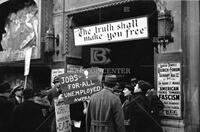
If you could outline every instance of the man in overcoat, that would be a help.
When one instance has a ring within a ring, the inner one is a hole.
[[[119,98],[119,97],[114,94],[113,93],[113,89],[116,84],[116,79],[117,81],[116,75],[107,75],[105,76],[105,80],[103,83],[103,89],[99,92],[92,95],[89,103],[87,112],[86,117],[86,132],[125,132],[124,121],[124,119],[121,102]]]
[[[23,92],[24,102],[15,107],[14,111],[13,112],[13,120],[14,128],[15,132],[44,132],[45,128],[43,127],[39,127],[44,119],[43,113],[42,112],[43,106],[40,105],[34,102],[33,98],[34,96],[33,90],[29,88],[26,88]]]
[[[11,127],[10,129],[11,123],[11,117],[12,109],[12,105],[10,101],[8,101],[8,98],[10,90],[11,90],[10,85],[9,83],[5,81],[6,82],[2,82],[0,85],[0,131],[5,132],[11,132]]]

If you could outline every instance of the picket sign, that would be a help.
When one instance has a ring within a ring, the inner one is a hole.
[[[101,91],[102,87],[101,83],[103,75],[103,69],[99,68],[90,68],[86,69],[82,69],[82,71],[75,73],[68,73],[60,74],[59,76],[61,85],[60,88],[62,89],[62,93],[65,98],[67,98],[67,103],[70,104],[82,101],[85,101],[90,99],[91,95],[100,91]]]
[[[24,86],[24,90],[26,88],[27,82],[27,77],[29,73],[30,69],[30,65],[32,52],[32,47],[31,47],[26,50],[25,51],[25,60],[24,73],[25,79]]]
[[[60,97],[54,99],[56,122],[57,132],[71,132],[71,128],[70,109],[70,104],[82,101],[85,101],[89,99],[91,95],[95,93],[100,91],[102,89],[101,84],[102,79],[103,75],[103,69],[99,68],[90,68],[86,69],[83,69],[79,72],[70,73],[66,73],[58,75],[61,81],[61,85],[62,93],[61,95],[62,99],[58,98]],[[74,126],[78,128],[80,128],[81,122],[74,122]]]
[[[71,132],[71,128],[70,121],[71,123],[70,114],[69,104],[67,104],[63,101],[65,100],[54,99],[55,112],[56,120],[56,124],[57,132]]]

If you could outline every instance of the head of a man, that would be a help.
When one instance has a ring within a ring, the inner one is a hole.
[[[133,92],[133,87],[130,86],[132,85],[126,84],[124,87],[123,92],[125,97],[126,96],[131,95]]]
[[[12,97],[13,96],[22,97],[23,91],[23,85],[19,84],[21,85],[16,85],[11,92]]]
[[[134,93],[141,92],[144,94],[146,94],[148,90],[152,88],[151,84],[143,80],[139,80],[141,81],[138,81],[134,89]]]
[[[138,78],[135,77],[131,78],[130,83],[130,85],[133,87],[135,87],[135,86],[137,83],[137,79]]]
[[[112,74],[108,74],[107,76],[106,74],[103,82],[103,85],[110,88],[114,88],[116,86],[117,80],[117,76]]]
[[[23,94],[23,96],[25,100],[30,99],[31,99],[35,96],[34,95],[33,89],[29,88],[25,88],[27,89],[24,89]]]
[[[58,76],[54,77],[54,78],[53,82],[55,87],[58,88],[60,88],[60,80]]]
[[[0,94],[6,96],[4,97],[9,97],[10,91],[11,90],[10,85],[7,81],[5,81],[1,83],[0,86]]]

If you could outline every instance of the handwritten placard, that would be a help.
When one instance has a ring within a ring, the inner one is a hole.
[[[67,104],[63,101],[57,100],[59,99],[54,99],[55,112],[56,118],[56,124],[57,132],[71,132],[71,131],[70,121],[71,123],[70,114],[69,104]]]
[[[78,102],[80,101],[84,101],[89,99],[91,95],[95,93],[100,91],[102,88],[101,84],[101,80],[103,75],[103,69],[101,70],[97,70],[97,71],[93,69],[92,70],[88,69],[84,69],[86,70],[82,70],[82,72],[72,73],[67,73],[59,75],[59,76],[61,80],[61,87],[64,97],[68,100],[66,100],[69,104]],[[101,68],[96,68],[99,69]]]

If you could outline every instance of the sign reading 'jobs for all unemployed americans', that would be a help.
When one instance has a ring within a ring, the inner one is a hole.
[[[59,76],[61,79],[61,87],[63,94],[66,99],[66,103],[71,104],[71,103],[75,103],[80,101],[84,101],[89,99],[91,95],[95,93],[100,91],[102,89],[101,85],[101,81],[103,74],[103,69],[97,68],[97,70],[88,69],[83,71],[84,72],[71,73],[67,73],[59,75]]]
[[[177,117],[177,118],[181,117],[181,70],[180,63],[178,62],[175,62],[171,63],[159,63],[157,66],[157,86],[158,90],[157,91],[159,97],[164,104],[165,108],[164,106],[163,116],[172,117]]]
[[[137,17],[139,18],[135,18],[119,21],[102,24],[84,27],[75,28],[74,31],[74,37],[75,45],[77,46],[81,46],[95,44],[107,43],[112,42],[121,41],[132,40],[148,38],[148,18],[146,17]]]

